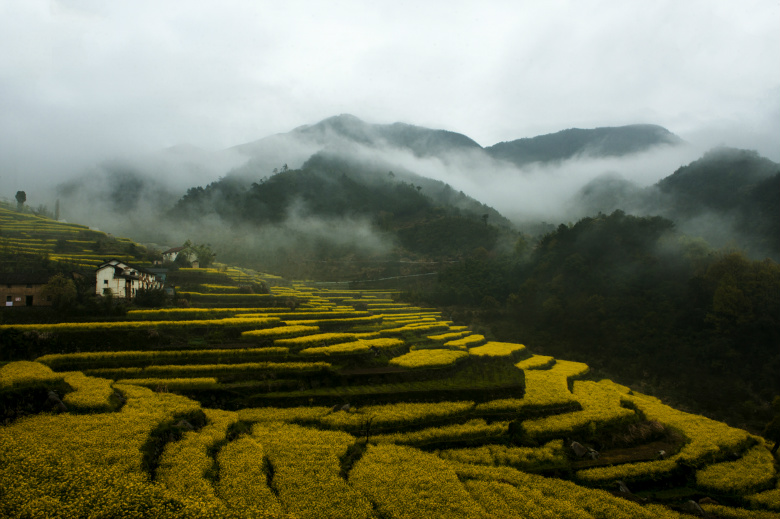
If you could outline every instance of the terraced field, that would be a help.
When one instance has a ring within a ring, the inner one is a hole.
[[[55,221],[45,217],[24,213],[19,213],[8,208],[0,206],[0,247],[4,252],[14,254],[21,258],[27,255],[44,255],[50,260],[64,262],[75,268],[95,268],[111,256],[121,258],[132,258],[135,265],[144,266],[145,262],[137,257],[138,245],[126,238],[113,238],[100,231],[81,225]]]
[[[34,335],[47,353],[33,360],[9,362],[0,368],[1,405],[17,409],[0,428],[0,517],[74,517],[485,518],[530,517],[623,518],[686,517],[693,502],[706,496],[718,501],[700,506],[713,517],[780,517],[777,464],[762,439],[701,416],[685,413],[607,380],[591,380],[586,364],[539,356],[522,344],[492,342],[442,318],[438,311],[404,305],[391,292],[328,290],[306,283],[291,283],[243,269],[221,267],[188,271],[190,307],[129,311],[124,318],[91,322],[0,326],[0,331]],[[267,295],[239,293],[238,286],[249,279],[277,285]]]

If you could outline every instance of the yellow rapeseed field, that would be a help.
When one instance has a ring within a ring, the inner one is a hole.
[[[346,454],[347,450],[356,440],[348,433],[333,431],[319,431],[292,424],[270,422],[256,425],[252,428],[252,437],[261,444],[274,473],[273,488],[285,510],[295,517],[316,519],[369,518],[373,516],[373,507],[364,494],[355,490],[341,477],[339,459]],[[255,463],[262,463],[262,459],[255,458]]]
[[[426,349],[422,350],[415,350],[390,360],[390,364],[413,369],[448,366],[468,357],[468,353],[464,351],[439,349]]]
[[[764,444],[760,442],[745,453],[739,460],[712,464],[696,472],[696,485],[704,489],[724,493],[733,493],[742,494],[772,488],[776,475],[774,458]]]
[[[470,355],[477,356],[500,357],[509,357],[512,355],[525,350],[525,346],[521,344],[517,344],[511,343],[490,341],[481,346],[471,347],[470,346],[468,351]]]

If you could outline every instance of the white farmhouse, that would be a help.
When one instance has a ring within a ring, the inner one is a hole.
[[[98,267],[96,277],[96,294],[101,295],[111,294],[115,297],[129,299],[134,297],[139,289],[158,289],[163,288],[163,282],[154,274],[140,268],[131,266],[116,259],[112,259]]]

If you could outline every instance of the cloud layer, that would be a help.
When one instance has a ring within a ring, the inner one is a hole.
[[[586,128],[644,122],[659,124],[689,140],[755,148],[776,161],[780,159],[776,143],[780,137],[780,33],[776,29],[780,5],[772,0],[741,2],[726,0],[623,2],[612,0],[529,2],[410,1],[276,2],[240,0],[229,2],[104,2],[97,0],[0,0],[0,141],[0,196],[62,180],[108,157],[138,155],[185,142],[215,151],[345,112],[379,124],[400,121],[465,133],[483,145],[575,127]]]

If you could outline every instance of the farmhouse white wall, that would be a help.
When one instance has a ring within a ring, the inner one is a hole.
[[[114,297],[123,298],[134,298],[139,289],[157,289],[162,288],[162,282],[153,274],[146,272],[141,269],[131,266],[117,260],[112,260],[103,264],[97,269],[96,278],[96,294],[105,295],[110,292]]]

